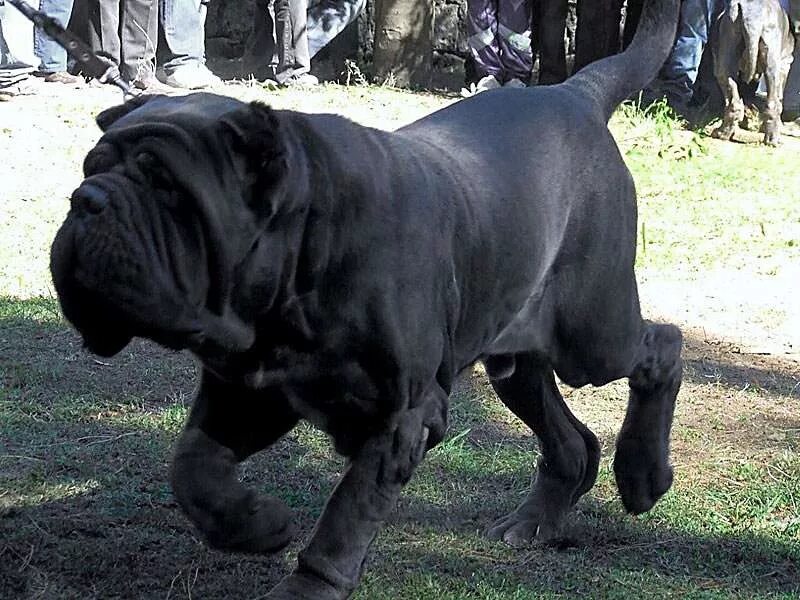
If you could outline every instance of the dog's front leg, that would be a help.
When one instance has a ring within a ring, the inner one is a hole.
[[[630,512],[636,514],[647,512],[671,486],[674,472],[669,461],[669,445],[674,409],[682,377],[682,362],[681,358],[682,336],[680,330],[672,325],[648,323],[637,354],[637,359],[629,378],[629,400],[625,419],[618,437],[614,462],[615,477],[624,506]]]
[[[285,397],[277,391],[254,390],[224,382],[205,370],[199,391],[185,428],[176,445],[171,474],[173,493],[184,511],[200,530],[210,545],[223,549],[251,552],[275,552],[291,541],[294,530],[292,513],[280,499],[259,494],[243,485],[238,479],[237,464],[248,456],[271,445],[294,427],[298,419]]]
[[[414,408],[404,410],[390,427],[368,439],[351,461],[329,500],[306,548],[298,555],[298,567],[267,596],[270,600],[341,600],[349,597],[360,578],[367,552],[380,527],[393,509],[400,493],[427,450],[443,436],[446,418],[447,394],[439,389]]]

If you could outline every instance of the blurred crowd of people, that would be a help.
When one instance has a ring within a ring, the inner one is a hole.
[[[208,0],[87,0],[88,22],[85,38],[92,50],[118,64],[122,78],[137,89],[147,92],[165,93],[175,89],[201,89],[218,85],[221,79],[207,67],[205,51],[205,24]],[[251,45],[262,64],[259,73],[281,85],[314,85],[319,82],[311,72],[311,58],[357,17],[366,0],[313,0],[310,6],[306,0],[257,0]],[[70,57],[61,45],[36,27],[31,35],[31,25],[13,6],[0,0],[0,99],[25,92],[31,77],[40,77],[44,82],[75,86],[84,85],[84,78],[71,67]],[[30,3],[66,28],[72,16],[75,0],[41,0]]]
[[[166,92],[172,88],[199,89],[219,85],[220,79],[207,67],[205,52],[205,24],[208,0],[88,0],[88,30],[84,36],[93,50],[118,64],[123,79],[143,91]],[[319,81],[311,72],[311,59],[350,23],[356,19],[367,0],[287,0],[255,0],[256,14],[249,46],[252,59],[260,61],[259,79],[272,79],[279,85],[314,85]],[[469,94],[499,87],[525,87],[530,84],[534,60],[531,38],[532,0],[467,0],[467,29],[469,49],[477,76]],[[0,97],[23,92],[28,78],[34,75],[54,84],[81,85],[84,79],[70,70],[69,56],[59,44],[37,29],[33,34],[30,60],[14,49],[31,45],[29,23],[12,6],[0,0]],[[657,80],[644,93],[651,99],[663,97],[680,112],[697,103],[695,87],[702,55],[713,23],[725,9],[727,0],[683,0],[675,45]],[[39,0],[38,8],[66,27],[72,15],[74,0]],[[782,0],[795,34],[800,30],[800,0]],[[158,49],[159,27],[164,45]]]

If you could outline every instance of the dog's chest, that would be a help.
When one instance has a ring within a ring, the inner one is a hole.
[[[387,383],[391,378],[373,371],[358,358],[350,354],[327,351],[312,347],[296,348],[285,346],[262,347],[257,350],[239,354],[229,354],[217,357],[200,357],[202,364],[225,381],[255,390],[280,390],[300,415],[322,429],[334,434],[343,429],[350,429],[349,425],[371,420],[387,411],[380,399],[393,395],[387,390]]]

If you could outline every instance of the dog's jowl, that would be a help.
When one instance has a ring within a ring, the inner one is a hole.
[[[70,211],[53,244],[50,265],[63,310],[92,352],[112,356],[137,335],[196,355],[203,366],[198,394],[175,452],[171,474],[176,499],[212,546],[239,551],[272,553],[287,545],[295,531],[291,510],[280,500],[253,493],[237,479],[237,463],[269,447],[304,419],[327,432],[348,463],[295,567],[269,594],[269,598],[343,599],[356,587],[369,547],[425,453],[445,436],[449,396],[455,377],[477,361],[484,361],[498,397],[538,435],[543,455],[529,495],[516,510],[487,527],[489,536],[514,544],[557,538],[568,510],[595,482],[599,459],[598,439],[569,411],[556,386],[555,376],[573,387],[629,378],[629,408],[617,442],[614,471],[623,504],[633,514],[649,510],[672,483],[669,442],[674,405],[681,378],[681,334],[674,326],[648,323],[640,315],[634,271],[637,217],[634,184],[606,124],[617,104],[653,79],[674,41],[678,0],[652,0],[646,5],[635,41],[624,53],[589,65],[563,84],[540,88],[495,90],[461,101],[393,133],[374,130],[333,115],[307,115],[207,94],[136,99],[99,115],[103,137],[85,159],[85,179],[72,196]]]

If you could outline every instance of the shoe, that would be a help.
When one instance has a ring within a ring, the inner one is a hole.
[[[131,86],[142,91],[142,93],[149,94],[168,94],[174,91],[173,88],[159,81],[156,77],[154,73],[150,72],[142,75],[131,82]]]
[[[35,76],[42,77],[45,82],[52,83],[59,83],[74,86],[84,84],[84,79],[79,76],[73,75],[65,71],[58,71],[49,73],[39,72]]]
[[[496,89],[501,87],[499,80],[493,75],[487,75],[482,78],[476,83],[471,83],[468,88],[462,88],[461,93],[462,97],[467,98],[475,95],[481,92],[487,91],[492,89]]]
[[[216,86],[221,84],[222,80],[214,74],[203,64],[198,62],[196,62],[179,67],[165,78],[165,82],[168,86],[190,90]]]
[[[481,92],[502,87],[498,80],[494,75],[487,75],[479,80],[476,84],[476,94]]]
[[[309,73],[302,73],[304,74],[294,75],[283,82],[283,85],[289,87],[307,87],[319,85],[319,81],[317,77]]]
[[[503,87],[517,89],[523,89],[527,87],[527,84],[518,78],[515,77],[507,81],[503,84]]]

